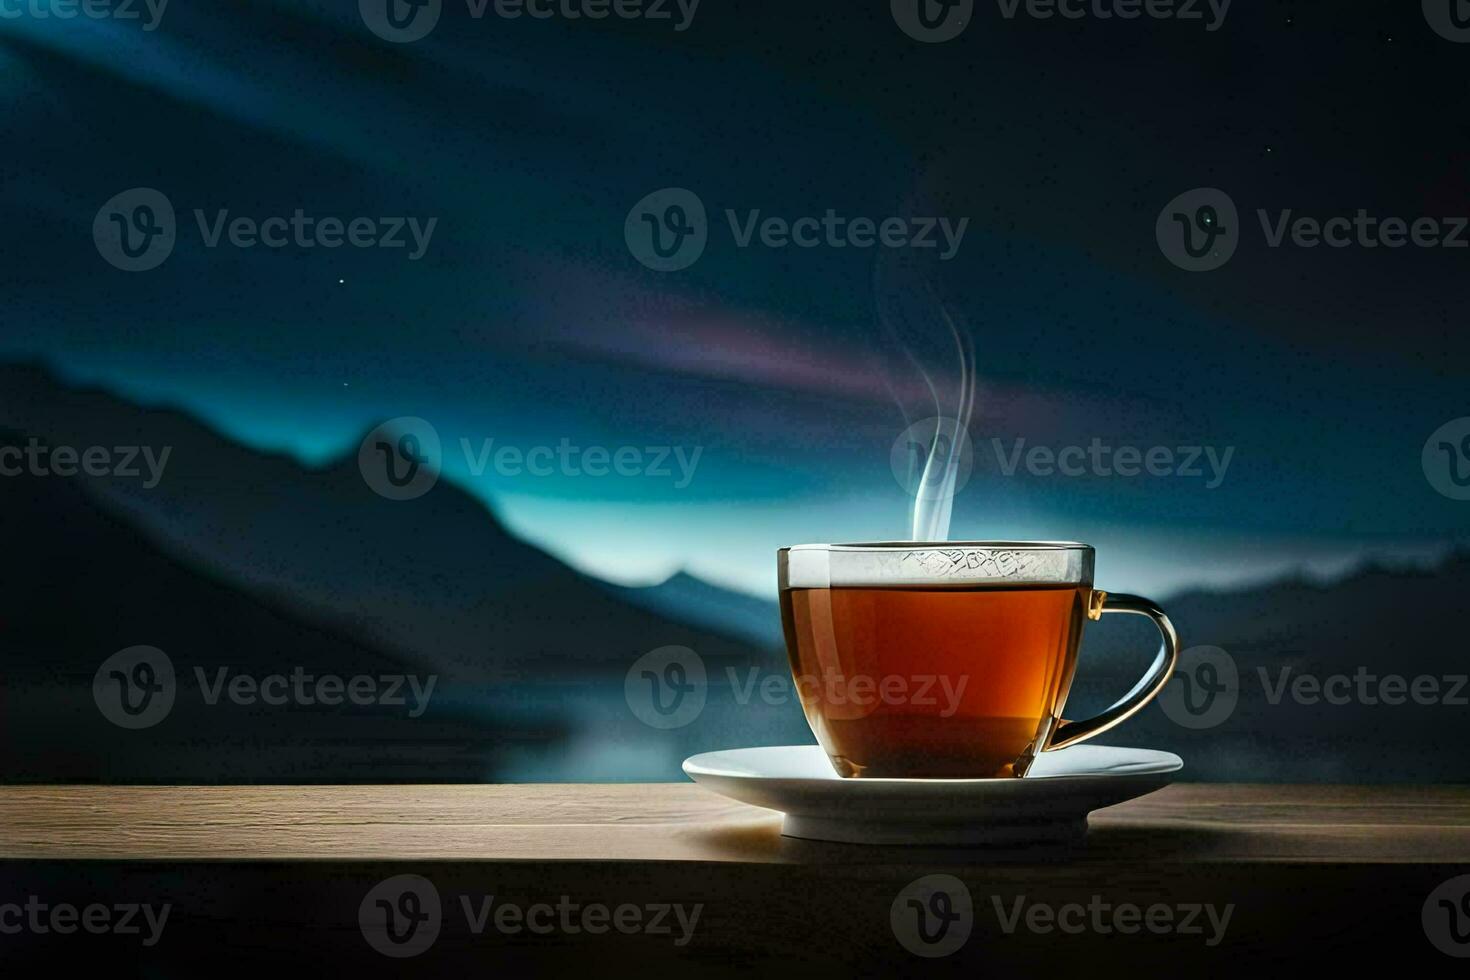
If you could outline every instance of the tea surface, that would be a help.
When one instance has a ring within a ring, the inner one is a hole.
[[[840,774],[856,776],[985,777],[1012,775],[1015,761],[1034,752],[1051,727],[1072,676],[1089,590],[1075,585],[964,589],[852,587],[786,590],[782,596],[782,616],[793,673],[807,718]]]

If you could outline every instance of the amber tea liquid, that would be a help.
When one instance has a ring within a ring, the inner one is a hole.
[[[1070,685],[1091,589],[1074,584],[967,588],[844,587],[784,590],[781,597],[783,623],[793,673],[807,718],[841,776],[994,777],[1014,775],[1017,760],[1033,756],[1052,727]]]

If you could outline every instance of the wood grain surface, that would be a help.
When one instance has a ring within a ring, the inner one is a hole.
[[[422,975],[594,976],[953,976],[966,978],[1080,972],[1093,976],[1277,976],[1352,967],[1391,949],[1399,971],[1436,973],[1461,962],[1430,941],[1441,909],[1429,898],[1470,874],[1470,788],[1181,784],[1095,814],[1085,843],[1059,850],[873,848],[783,839],[779,814],[731,802],[689,784],[210,787],[38,786],[0,788],[0,961],[14,971],[129,967],[156,976],[192,976],[226,958],[235,971],[379,975],[410,963]],[[699,909],[698,925],[686,943],[666,934],[476,928],[471,911],[491,902],[525,908],[569,901],[580,907]],[[368,897],[404,877],[425,883],[443,906],[431,950],[398,965],[366,940],[361,918]],[[973,901],[972,931],[958,952],[923,960],[902,944],[904,890],[936,874],[959,880]],[[36,902],[121,909],[132,903],[169,903],[171,915],[161,941],[145,948],[136,937],[15,928],[21,908]],[[1080,916],[1092,908],[1162,911],[1180,926],[1123,934],[1105,917],[1079,930],[1007,925],[1008,910],[1024,907]],[[1219,931],[1192,929],[1182,923],[1205,908],[1222,917]]]
[[[531,785],[222,787],[0,786],[0,859],[279,860],[485,860],[676,861],[766,863],[889,863],[923,859],[930,851],[808,843],[780,837],[780,814],[727,800],[688,784]],[[1367,787],[1183,784],[1093,814],[1088,841],[1068,858],[1074,861],[1421,863],[1470,863],[1470,787]],[[968,851],[953,856],[968,864],[995,852]]]

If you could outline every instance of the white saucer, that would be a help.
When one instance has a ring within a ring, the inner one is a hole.
[[[724,796],[784,813],[783,834],[791,837],[848,843],[934,845],[1012,844],[1073,841],[1085,836],[1089,812],[1143,795],[1167,785],[1182,767],[1182,759],[1169,752],[1086,744],[1039,755],[1027,778],[959,779],[843,778],[836,774],[821,747],[814,745],[749,748],[702,753],[683,762],[684,772],[697,783]]]

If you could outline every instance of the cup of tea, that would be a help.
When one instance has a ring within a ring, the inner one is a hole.
[[[981,778],[1024,776],[1039,753],[1079,743],[1119,725],[1154,698],[1172,675],[1178,656],[1178,638],[1172,625],[1158,605],[1139,596],[1104,593],[1093,588],[1094,548],[1073,542],[884,542],[798,545],[777,552],[782,620],[791,668],[807,720],[838,774],[845,777]],[[1074,676],[1084,625],[1108,612],[1148,616],[1163,636],[1153,665],[1127,695],[1100,715],[1081,721],[1061,717]]]

